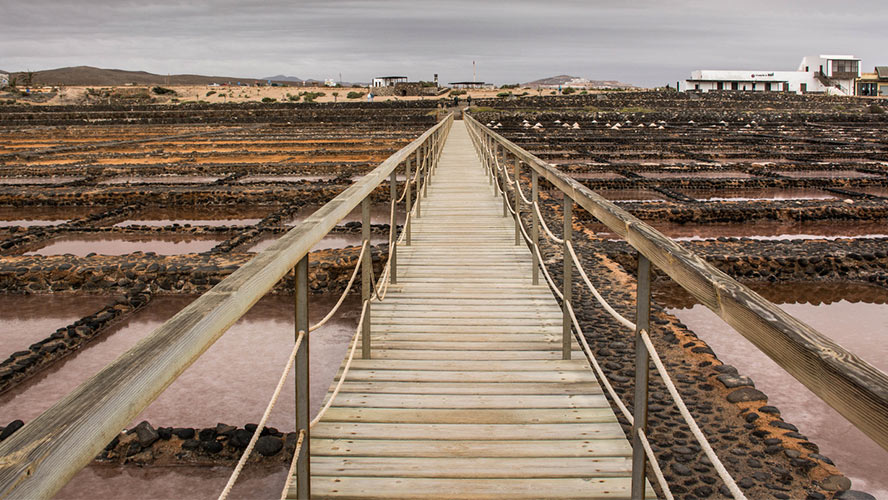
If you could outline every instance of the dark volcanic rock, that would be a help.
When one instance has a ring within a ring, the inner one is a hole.
[[[259,438],[256,443],[255,450],[263,456],[272,456],[280,452],[283,447],[282,439],[267,435]]]
[[[142,447],[149,447],[160,438],[159,433],[147,421],[143,421],[134,428],[134,429],[130,431],[135,433],[139,442]]]
[[[748,387],[743,387],[732,392],[727,396],[727,400],[732,403],[755,401],[767,401],[767,396],[762,392],[756,389]]]
[[[24,425],[23,420],[14,420],[7,425],[0,433],[0,441],[4,440],[10,436]]]

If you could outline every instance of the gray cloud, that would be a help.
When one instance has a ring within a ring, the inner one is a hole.
[[[880,24],[888,15],[888,6],[880,0],[784,2],[750,0],[734,3],[689,0],[612,2],[595,0],[509,1],[456,0],[452,2],[331,0],[271,0],[263,2],[224,0],[191,1],[33,0],[5,5],[0,20],[0,68],[9,70],[40,69],[81,64],[165,73],[194,73],[257,77],[280,73],[318,78],[343,76],[346,81],[366,81],[380,73],[397,73],[424,80],[439,72],[443,81],[471,79],[472,61],[478,61],[478,79],[500,83],[522,81],[563,73],[598,79],[617,79],[643,85],[660,85],[687,77],[690,70],[703,68],[794,69],[803,55],[821,53],[852,53],[864,59],[865,70],[888,62],[882,48],[888,45],[888,36]]]

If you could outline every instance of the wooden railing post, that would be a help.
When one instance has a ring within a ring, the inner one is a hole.
[[[423,168],[424,166],[424,158],[422,154],[423,145],[416,149],[416,167],[418,171],[417,178],[416,205],[416,217],[421,219],[421,210],[422,188],[425,181]]]
[[[644,499],[645,483],[646,456],[639,435],[639,429],[646,434],[647,430],[648,383],[649,356],[646,346],[641,337],[641,331],[650,332],[650,261],[639,252],[638,261],[637,294],[635,347],[636,353],[635,360],[636,364],[634,404],[634,420],[632,432],[632,476],[631,491],[633,499]]]
[[[564,192],[563,205],[564,220],[563,223],[563,238],[564,242],[563,255],[563,305],[562,303],[563,312],[562,359],[567,360],[571,359],[572,344],[571,339],[572,323],[569,309],[571,305],[572,295],[572,260],[568,246],[572,237],[572,218],[573,200]]]
[[[531,232],[532,246],[531,250],[532,258],[532,285],[539,285],[539,261],[536,249],[539,245],[539,223],[536,209],[531,206],[532,222]],[[538,174],[535,169],[531,169],[532,187],[532,195],[531,200],[534,206],[538,205],[539,196],[538,181]]]
[[[371,311],[369,302],[371,297],[372,279],[371,274],[372,259],[370,241],[370,198],[369,195],[362,200],[362,245],[367,245],[362,262],[362,305],[367,301],[367,307],[362,328],[362,355],[363,359],[371,359],[370,321]]]
[[[397,170],[393,170],[390,176],[390,189],[391,203],[394,209],[390,209],[390,235],[389,240],[391,260],[390,271],[391,283],[397,284],[397,223],[397,183],[396,178]]]
[[[407,181],[405,186],[406,192],[406,204],[405,209],[407,216],[405,227],[406,234],[405,239],[406,246],[411,246],[411,227],[412,217],[409,215],[412,209],[411,190],[411,158],[408,157],[405,164],[406,176]]]
[[[508,217],[508,192],[506,174],[507,163],[506,162],[508,154],[504,148],[501,151],[502,172],[500,172],[501,191],[503,211],[503,217]],[[494,158],[496,159],[497,155],[497,151],[501,147],[495,143],[494,148]]]
[[[295,304],[295,338],[303,337],[295,356],[295,371],[296,433],[304,432],[303,443],[296,458],[296,467],[295,471],[297,486],[297,499],[309,499],[310,495],[310,396],[309,337],[308,296],[308,255],[306,254],[297,264],[294,270]],[[255,431],[262,432],[262,428]]]
[[[520,228],[521,220],[520,218],[521,212],[520,179],[519,181],[520,171],[520,166],[521,162],[516,155],[514,158],[514,197],[513,195],[514,202],[513,206],[515,211],[515,246],[519,245],[521,241],[521,232]]]

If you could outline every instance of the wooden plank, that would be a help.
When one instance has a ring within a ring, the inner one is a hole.
[[[629,477],[632,461],[623,457],[539,457],[525,458],[503,457],[494,458],[480,457],[453,457],[439,458],[417,457],[328,457],[320,456],[312,459],[312,473],[317,476],[345,477],[349,476],[368,477],[384,477],[463,478],[549,478],[572,477]]]
[[[580,371],[591,374],[586,358],[569,360],[502,360],[498,361],[486,360],[481,361],[463,360],[389,360],[384,363],[380,363],[375,360],[354,359],[351,366],[352,370],[371,370],[378,372],[390,370],[435,371],[458,371],[471,372],[494,371],[507,372],[516,371],[520,372],[541,371]],[[447,374],[439,374],[440,377]],[[501,376],[508,376],[506,373]]]
[[[471,424],[515,424],[597,422],[614,422],[615,418],[611,408],[560,408],[548,409],[544,408],[494,409],[428,409],[338,407],[334,406],[324,415],[323,421],[328,422],[346,421],[404,423],[448,423]]]
[[[529,371],[474,371],[392,370],[376,370],[358,369],[354,367],[349,372],[347,380],[352,381],[427,382],[464,382],[468,383],[483,382],[500,382],[529,383],[544,382],[569,384],[583,382],[594,382],[596,379],[590,370],[580,371],[575,370],[569,371],[551,370]]]
[[[445,492],[446,498],[456,500],[512,500],[539,499],[542,494],[547,498],[582,499],[629,499],[631,483],[629,478],[617,477],[596,479],[580,478],[471,479],[407,478],[381,478],[363,477],[357,478],[320,476],[312,484],[312,498],[360,498],[384,500],[391,499],[440,499]],[[654,498],[653,493],[648,491],[648,498]]]
[[[602,390],[596,381],[579,383],[552,382],[544,383],[515,383],[493,382],[454,383],[436,382],[425,382],[421,383],[411,382],[348,381],[343,383],[340,393],[356,393],[373,394],[377,393],[396,394],[475,394],[479,395],[494,394],[535,394],[539,395],[554,394],[601,394]]]
[[[625,437],[621,427],[617,422],[593,423],[545,424],[483,424],[479,425],[453,424],[427,424],[347,422],[321,422],[312,429],[312,439],[334,439],[339,438],[356,439],[407,440],[479,440],[483,441],[496,440],[522,440],[531,437],[536,440],[578,440],[601,439],[620,439]],[[552,445],[559,446],[559,442]]]
[[[553,441],[549,440],[536,440],[527,438],[518,440],[420,440],[340,439],[311,438],[311,451],[313,456],[370,456],[435,457],[470,456],[497,457],[631,457],[631,449],[626,438],[618,439],[570,440]]]
[[[335,406],[340,407],[439,409],[530,408],[609,408],[609,404],[603,395],[460,395],[414,394],[395,395],[383,394],[340,394],[334,401]]]

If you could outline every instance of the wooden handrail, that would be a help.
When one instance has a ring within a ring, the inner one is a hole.
[[[0,444],[0,499],[51,497],[98,454],[128,424],[282,278],[341,220],[345,217],[415,151],[438,137],[454,120],[452,114],[384,161],[374,170],[356,182],[210,290],[202,295],[114,361]]]
[[[522,148],[481,124],[467,113],[464,118],[476,132],[490,137],[581,206],[622,238],[767,355],[882,447],[888,451],[888,376],[819,332],[795,318],[653,228]]]

